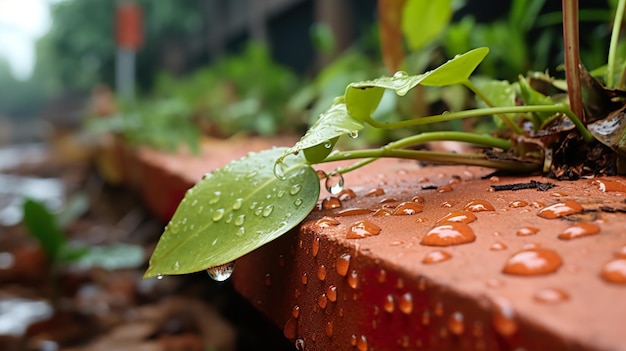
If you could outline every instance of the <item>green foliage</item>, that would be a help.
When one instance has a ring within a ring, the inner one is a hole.
[[[452,16],[452,0],[440,0],[436,1],[428,0],[407,0],[402,13],[402,28],[410,49],[416,51],[421,49],[439,35],[448,24]]]
[[[86,212],[88,208],[88,201],[84,194],[78,194],[70,198],[62,212],[58,214],[51,213],[43,203],[32,199],[26,199],[23,205],[24,223],[31,236],[37,240],[54,267],[70,264],[75,267],[84,268],[98,267],[106,269],[133,268],[138,267],[143,264],[144,256],[143,248],[133,245],[119,244],[107,247],[85,246],[73,244],[69,242],[62,228]]]
[[[279,156],[285,152],[284,148],[276,148],[247,156],[211,173],[187,192],[157,245],[150,261],[150,266],[144,276],[149,277],[170,274],[183,274],[202,270],[230,262],[271,241],[288,231],[304,219],[315,205],[319,196],[319,181],[316,173],[305,161],[302,157],[291,157],[283,163],[284,180],[275,177],[273,165]]]

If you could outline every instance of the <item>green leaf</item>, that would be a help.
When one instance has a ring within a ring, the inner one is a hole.
[[[289,154],[295,154],[303,150],[314,147],[318,145],[327,143],[337,137],[348,134],[353,135],[364,128],[364,124],[360,121],[350,116],[346,108],[346,104],[342,98],[336,98],[334,103],[329,110],[322,114],[299,141],[293,146],[285,151],[276,161],[279,165]]]
[[[302,156],[290,157],[283,161],[284,181],[274,175],[274,165],[278,158],[286,153],[286,147],[273,149],[251,154],[209,174],[187,192],[161,237],[150,260],[150,266],[143,277],[153,277],[161,275],[191,273],[230,262],[273,240],[287,232],[298,224],[306,217],[317,202],[320,190],[318,177],[314,169],[308,165]]]
[[[24,222],[31,236],[37,239],[42,248],[46,253],[50,260],[54,261],[60,251],[66,243],[66,239],[58,224],[55,216],[47,209],[43,203],[30,199],[26,199],[23,204]]]
[[[425,73],[426,77],[422,80],[421,84],[427,86],[441,86],[457,84],[461,84],[468,80],[470,76],[476,68],[483,60],[490,50],[486,47],[481,47],[469,51],[463,54],[455,56],[455,57],[432,71]]]
[[[438,36],[449,22],[452,16],[452,0],[408,0],[403,10],[402,23],[402,28],[408,44],[411,49],[416,51],[421,49]]]
[[[491,80],[487,80],[485,81],[478,81],[476,84],[486,98],[496,107],[511,107],[516,105],[516,90],[515,85],[507,81]],[[502,127],[505,124],[501,118],[494,117],[494,121],[498,127]],[[509,119],[513,119],[516,114],[505,114]],[[479,106],[482,107],[487,107],[486,103],[480,101]]]
[[[73,259],[73,266],[84,269],[96,267],[108,270],[131,268],[136,268],[140,266],[144,263],[144,250],[141,246],[126,244],[118,244],[111,246],[97,246],[75,249],[74,252],[79,253],[79,256]]]
[[[525,105],[531,106],[536,105],[554,105],[555,103],[550,97],[543,94],[532,88],[526,77],[520,76],[519,79],[519,85],[520,89],[521,97]],[[532,113],[533,121],[535,128],[539,128],[540,124],[547,119],[551,117],[555,113],[547,112],[541,112],[537,113]]]

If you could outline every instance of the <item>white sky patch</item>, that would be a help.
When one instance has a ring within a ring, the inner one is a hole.
[[[50,26],[50,19],[49,8],[50,0],[0,0],[0,56],[8,62],[15,77],[19,79],[26,79],[31,75],[35,62],[35,41],[41,36],[46,33]]]

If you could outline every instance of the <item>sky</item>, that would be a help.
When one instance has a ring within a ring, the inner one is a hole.
[[[59,0],[0,0],[0,56],[7,60],[15,77],[19,79],[26,79],[31,75],[35,62],[35,41],[41,36],[46,33],[50,26],[49,4]]]

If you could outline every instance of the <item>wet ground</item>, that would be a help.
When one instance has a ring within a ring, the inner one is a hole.
[[[216,283],[204,273],[158,279],[141,279],[150,254],[164,226],[149,214],[135,195],[121,188],[106,184],[93,169],[88,159],[68,163],[51,154],[46,144],[29,144],[0,149],[0,350],[256,350],[260,349],[291,350],[293,344],[284,339],[280,330],[271,324],[234,291],[230,282]],[[85,207],[78,217],[61,227],[70,245],[93,248],[92,252],[109,252],[106,260],[64,262],[53,262],[23,224],[22,204],[26,198],[42,203],[55,215],[61,213],[77,196],[86,199]],[[140,253],[139,260],[134,261],[123,251],[103,251],[122,245]]]

